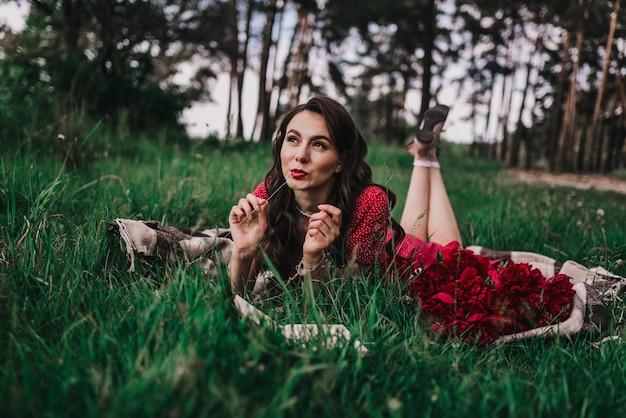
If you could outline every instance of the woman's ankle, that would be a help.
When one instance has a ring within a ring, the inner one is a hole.
[[[407,150],[414,158],[414,160],[437,161],[438,159],[438,146],[434,141],[428,144],[421,142],[414,137],[414,140],[406,146]]]
[[[414,157],[415,160],[432,161],[438,161],[438,155],[436,147],[435,149],[427,149],[422,152],[417,152],[415,156]]]
[[[439,169],[441,168],[439,163],[437,160],[423,159],[415,158],[413,162],[413,166],[415,167],[419,167],[434,168]]]

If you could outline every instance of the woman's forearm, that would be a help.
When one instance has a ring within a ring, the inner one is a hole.
[[[229,276],[231,284],[231,289],[234,293],[242,295],[247,287],[251,269],[254,258],[254,255],[247,253],[243,253],[235,249],[232,253],[228,268]]]
[[[329,277],[330,260],[325,251],[320,251],[319,253],[313,254],[304,254],[302,260],[296,267],[296,273],[306,279],[318,281],[327,281]]]

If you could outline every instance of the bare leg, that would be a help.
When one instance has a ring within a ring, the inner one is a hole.
[[[416,236],[424,241],[428,239],[429,210],[430,206],[429,200],[431,183],[430,176],[431,168],[414,166],[413,169],[405,203],[402,214],[400,224],[407,234]]]
[[[461,236],[453,209],[448,196],[438,164],[437,147],[443,122],[434,128],[433,132],[436,139],[427,144],[415,140],[408,150],[414,157],[414,166],[400,223],[406,232],[423,240],[446,244],[451,241],[461,242]]]
[[[431,241],[442,244],[446,244],[452,241],[457,241],[462,245],[461,235],[458,227],[457,220],[446,190],[442,175],[440,170],[435,168],[430,168],[430,196],[429,203],[430,207],[428,221],[428,233]]]

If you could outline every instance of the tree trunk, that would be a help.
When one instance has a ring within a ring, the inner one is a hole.
[[[514,70],[509,76],[510,83],[509,84],[509,88],[507,91],[507,98],[505,103],[504,108],[503,116],[501,120],[501,126],[503,134],[503,138],[502,140],[503,144],[501,160],[506,161],[509,151],[508,149],[510,141],[510,133],[508,127],[509,122],[511,105],[512,105],[513,95],[515,88],[516,71]]]
[[[298,23],[297,27],[298,31],[295,35],[295,51],[289,64],[290,71],[287,83],[287,90],[289,106],[293,107],[297,105],[299,101],[299,96],[304,76],[308,66],[308,48],[310,32],[309,28],[310,24],[307,11],[302,8],[298,11]]]
[[[236,138],[243,138],[244,134],[243,129],[243,89],[245,73],[247,68],[248,50],[249,40],[251,36],[250,33],[251,20],[254,7],[254,0],[248,0],[246,15],[245,30],[245,39],[240,49],[238,44],[237,71],[237,121]]]
[[[489,128],[491,124],[492,112],[493,101],[494,95],[494,86],[496,74],[492,71],[490,71],[491,84],[489,90],[488,95],[489,93],[488,108],[485,126],[484,136],[489,145],[488,148],[489,149],[487,157],[494,159],[496,158],[496,154],[497,138],[489,136]]]
[[[604,124],[600,123],[596,130],[598,131],[596,136],[597,138],[597,144],[592,144],[595,152],[596,157],[595,162],[592,162],[591,169],[595,172],[599,172],[604,173],[604,157],[610,144],[609,139],[605,135],[605,128]]]
[[[225,133],[226,139],[232,139],[232,118],[233,100],[236,95],[238,80],[238,72],[237,68],[238,64],[238,27],[237,23],[238,19],[237,0],[231,0],[229,4],[230,8],[230,34],[231,38],[228,46],[230,66],[230,79],[228,96],[226,120]]]
[[[626,112],[622,111],[621,114],[615,116],[616,119],[614,139],[615,137],[615,145],[611,150],[609,154],[613,157],[613,168],[615,169],[626,168]],[[623,79],[619,74],[616,76],[617,92],[620,103],[622,109],[626,109],[626,91]]]
[[[516,168],[519,164],[519,157],[521,142],[525,139],[526,131],[522,118],[526,108],[527,97],[530,83],[532,68],[532,54],[528,60],[526,67],[527,70],[525,82],[522,95],[516,128],[513,138],[510,156],[510,165]],[[540,42],[538,38],[535,50],[540,51],[539,44]]]
[[[261,141],[271,141],[270,115],[269,114],[270,96],[273,85],[268,86],[267,77],[270,51],[274,43],[272,35],[277,11],[277,4],[276,0],[269,0],[266,12],[266,20],[263,32],[263,36],[260,63],[257,114],[257,118],[261,123],[261,128],[259,137]]]
[[[567,30],[562,50],[561,69],[555,102],[552,108],[551,123],[548,140],[549,146],[548,151],[548,155],[550,162],[550,171],[561,171],[561,162],[558,156],[563,147],[561,141],[562,137],[560,133],[562,119],[561,115],[564,104],[564,94],[567,77],[566,69],[568,68],[571,58],[569,51],[571,39],[571,34]]]
[[[615,30],[620,7],[621,0],[616,0],[611,18],[604,59],[602,67],[602,71],[592,119],[591,125],[587,133],[587,137],[590,143],[589,151],[585,154],[586,156],[583,169],[587,171],[592,169],[592,164],[593,154],[602,153],[602,147],[599,147],[600,139],[598,136],[598,125],[601,121],[601,105],[605,88],[608,69]],[[594,146],[597,142],[599,146]]]
[[[276,120],[281,117],[282,111],[283,95],[288,86],[290,74],[290,70],[293,53],[296,47],[297,38],[300,31],[300,26],[302,22],[299,18],[294,27],[287,50],[287,53],[283,61],[282,70],[282,74],[278,80],[277,86],[276,103],[277,103],[274,118]]]
[[[572,154],[573,162],[573,170],[582,170],[585,163],[585,156],[592,151],[585,153],[586,145],[589,139],[588,136],[589,128],[591,124],[591,117],[592,117],[589,113],[584,113],[579,119],[583,120],[579,125],[580,136],[578,140],[578,151],[576,155]]]
[[[511,72],[510,74],[503,76],[503,81],[501,103],[501,107],[498,122],[499,129],[501,130],[502,136],[499,158],[500,161],[506,162],[509,151],[509,138],[508,125],[510,105],[512,100],[514,85],[515,72]]]
[[[544,67],[545,64],[543,56],[544,44],[546,32],[546,28],[544,24],[541,24],[537,41],[536,54],[538,62],[534,68],[536,69],[534,81],[532,85],[532,95],[534,102],[530,112],[530,126],[527,132],[524,143],[525,149],[525,169],[528,170],[532,169],[536,160],[540,158],[542,154],[538,153],[535,144],[535,129],[539,103],[537,99],[539,86],[539,69]]]
[[[556,171],[561,172],[571,170],[571,148],[574,142],[575,128],[575,113],[576,95],[577,91],[576,86],[576,78],[578,71],[578,64],[576,60],[570,78],[570,86],[565,105],[565,109],[562,124],[562,128],[559,137],[559,142]]]
[[[423,120],[424,112],[429,108],[431,97],[432,69],[433,61],[434,42],[436,33],[436,8],[434,0],[429,0],[426,4],[425,8],[426,8],[425,14],[427,17],[424,21],[425,27],[422,33],[424,40],[423,76],[422,77],[422,94],[419,117],[419,124]]]
[[[79,40],[83,25],[84,5],[82,1],[72,1],[66,0],[62,2],[61,44],[57,49],[59,56],[55,57],[56,61],[51,67],[51,71],[57,73],[53,77],[58,80],[71,80],[63,88],[55,89],[57,100],[56,118],[62,121],[62,128],[66,135],[75,137],[76,125],[76,110],[78,106],[75,95],[77,84],[81,70],[79,66],[83,53],[79,47]],[[102,41],[107,43],[102,48],[107,57],[99,56],[99,62],[102,73],[106,73],[106,62],[109,58],[113,49],[113,43],[108,36],[112,31],[101,30]],[[104,4],[102,12],[102,24],[106,25],[113,21],[112,6]],[[54,20],[55,16],[53,9],[40,2],[33,2],[33,7],[36,7]]]
[[[487,104],[487,112],[485,117],[485,121],[484,128],[482,136],[484,143],[491,142],[489,130],[490,126],[490,122],[492,114],[493,98],[493,73],[491,78],[492,82],[491,87],[486,93],[488,95]]]
[[[285,19],[285,15],[284,11],[286,2],[281,0],[277,4],[277,11],[276,18],[278,27],[277,27],[275,32],[279,35],[271,41],[273,43],[270,61],[271,75],[272,79],[270,92],[267,105],[268,111],[268,121],[269,131],[273,131],[276,126],[276,121],[280,111],[281,87],[281,82],[280,75],[283,70],[278,64],[279,57],[278,50]]]
[[[311,21],[312,15],[307,12],[304,16],[304,23],[302,27],[303,31],[299,44],[298,51],[296,55],[296,61],[297,70],[295,74],[296,75],[292,89],[293,94],[292,99],[292,105],[295,106],[300,102],[303,89],[305,85],[310,83],[309,70],[310,72],[309,59],[310,52],[313,46],[315,27],[315,20]]]
[[[563,146],[558,151],[560,156],[557,171],[571,171],[574,167],[574,155],[573,150],[575,145],[576,125],[576,115],[577,79],[580,63],[580,56],[582,52],[582,46],[584,38],[584,22],[586,22],[588,15],[588,10],[585,10],[583,20],[579,26],[576,37],[576,45],[577,57],[573,63],[573,67],[570,79],[569,93],[566,102],[566,106],[559,143]]]
[[[506,162],[509,150],[509,136],[508,127],[509,115],[513,94],[515,82],[515,75],[514,64],[512,63],[511,52],[515,44],[514,32],[512,32],[511,38],[508,43],[505,61],[505,67],[510,70],[504,75],[501,106],[499,117],[499,127],[502,132],[502,141],[500,151],[500,161]]]

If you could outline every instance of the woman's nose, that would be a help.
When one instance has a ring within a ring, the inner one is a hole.
[[[301,146],[297,149],[295,159],[299,162],[304,162],[308,161],[308,152],[306,146]]]

